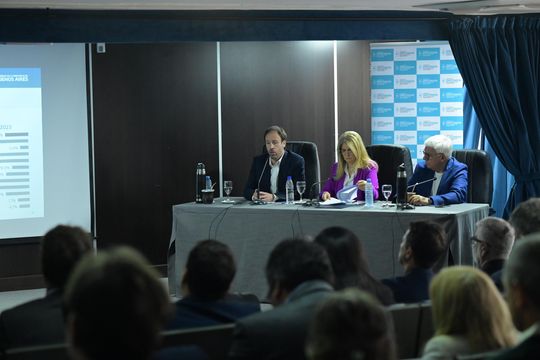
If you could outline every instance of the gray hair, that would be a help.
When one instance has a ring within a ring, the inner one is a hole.
[[[481,240],[485,241],[491,251],[491,256],[500,256],[506,259],[512,249],[515,237],[515,231],[511,224],[501,218],[491,217],[487,217],[477,222],[476,225],[477,230],[482,236]]]
[[[519,285],[536,310],[540,310],[540,283],[540,233],[535,233],[527,236],[517,242],[507,262],[503,271],[503,281],[506,289],[508,289],[513,285]]]
[[[435,135],[426,139],[424,143],[425,147],[430,147],[434,149],[438,153],[444,154],[446,158],[450,158],[452,154],[452,142],[450,138],[444,135]]]
[[[531,198],[519,204],[513,211],[510,216],[509,221],[515,229],[516,235],[516,240],[523,236],[540,231],[540,198]]]

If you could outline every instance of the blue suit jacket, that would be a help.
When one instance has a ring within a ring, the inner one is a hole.
[[[280,199],[285,199],[285,184],[288,176],[291,176],[294,183],[299,180],[305,180],[305,170],[303,157],[293,152],[286,150],[280,164],[279,172],[277,182],[277,191],[276,196]],[[244,191],[244,197],[250,201],[254,192],[257,189],[259,178],[261,178],[259,190],[265,192],[271,193],[270,186],[270,181],[271,169],[268,163],[269,154],[263,154],[254,158],[251,167],[250,173]],[[262,176],[261,175],[264,168],[264,172]]]
[[[419,268],[414,268],[404,276],[382,280],[382,283],[390,288],[393,292],[396,303],[408,303],[421,302],[429,299],[429,286],[434,274],[431,269]]]
[[[233,323],[238,319],[256,313],[260,311],[260,304],[258,303],[233,299],[224,299],[213,301],[206,301],[194,299],[193,297],[187,297],[180,300],[175,303],[175,313],[174,317],[166,326],[166,330],[216,325],[228,323]]]
[[[467,197],[468,177],[467,165],[464,164],[451,157],[448,161],[447,165],[442,177],[436,194],[431,196],[432,182],[428,182],[424,184],[417,185],[414,192],[420,195],[431,198],[434,205],[441,205],[456,204],[466,202]],[[419,161],[411,178],[407,184],[410,186],[416,183],[434,178],[435,172],[425,166],[425,161]],[[410,191],[413,191],[411,186]]]

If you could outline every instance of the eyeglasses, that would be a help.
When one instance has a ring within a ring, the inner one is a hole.
[[[423,152],[423,153],[425,160],[428,160],[434,157],[435,156],[441,154],[439,153],[431,154],[424,151]]]
[[[477,246],[483,243],[487,245],[486,241],[479,239],[475,236],[474,236],[470,237],[470,238],[472,246]]]

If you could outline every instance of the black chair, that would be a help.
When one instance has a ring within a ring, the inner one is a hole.
[[[69,358],[66,345],[64,344],[50,344],[48,345],[30,346],[26,347],[14,348],[6,350],[4,357],[0,356],[1,359],[10,360],[68,360]]]
[[[452,154],[457,160],[467,165],[468,167],[468,184],[467,203],[485,203],[491,205],[493,193],[493,177],[491,161],[487,153],[483,150],[469,149],[464,149],[462,150],[454,150]]]
[[[393,322],[397,351],[400,359],[413,358],[417,356],[417,344],[418,332],[420,325],[420,304],[415,303],[413,304],[398,304],[390,306],[389,309]]]
[[[305,162],[305,170],[306,190],[303,197],[307,199],[311,196],[311,193],[318,195],[320,191],[320,184],[319,188],[311,189],[315,184],[320,183],[320,165],[317,146],[315,143],[306,141],[287,141],[286,149],[295,153],[303,157]],[[266,153],[266,147],[263,145],[263,153]]]
[[[433,323],[432,309],[431,302],[427,302],[420,305],[420,320],[418,334],[418,338],[416,342],[417,352],[417,356],[421,356],[426,343],[430,339],[434,336],[435,331]]]
[[[219,325],[202,327],[189,329],[175,330],[167,331],[163,333],[163,337],[162,348],[189,345],[195,345],[206,353],[210,360],[217,359],[226,359],[233,339],[234,324],[226,324],[224,325]]]
[[[393,199],[397,190],[396,187],[397,174],[398,166],[403,163],[405,164],[405,170],[407,174],[407,181],[412,176],[413,170],[412,162],[409,148],[402,145],[367,145],[366,149],[370,157],[378,163],[379,167],[378,173],[379,187],[380,189],[383,184],[392,184],[392,193],[389,199]],[[381,197],[378,199],[382,199],[382,195]]]

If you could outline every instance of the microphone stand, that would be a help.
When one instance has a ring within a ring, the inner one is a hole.
[[[436,177],[433,178],[419,182],[417,182],[414,184],[407,186],[407,190],[412,187],[412,192],[414,192],[417,185],[420,185],[431,182],[436,180]],[[407,203],[400,206],[398,204],[398,208],[402,210],[416,209],[415,208],[415,206],[409,203],[407,198]],[[408,193],[407,196],[408,198]]]
[[[320,203],[318,196],[314,199],[313,196],[313,191],[315,186],[320,184],[324,182],[320,181],[317,181],[319,182],[316,182],[311,185],[309,195],[310,199],[308,200],[303,204],[302,205],[307,207],[309,206],[313,206],[318,207]]]
[[[258,180],[257,187],[256,191],[257,197],[256,199],[252,199],[252,205],[265,205],[268,203],[265,201],[260,199],[260,183],[262,179],[263,175],[268,163],[269,159],[267,158],[265,161],[265,163],[260,176]]]

